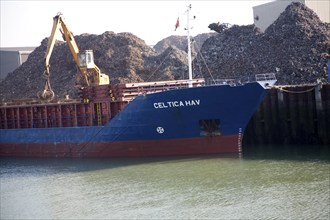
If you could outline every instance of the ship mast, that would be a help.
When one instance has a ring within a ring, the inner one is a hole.
[[[191,9],[191,3],[187,8],[187,26],[186,30],[187,30],[188,52],[188,61],[189,77],[189,88],[192,87],[192,64],[191,51],[191,47],[190,32],[189,19],[190,21],[189,13]]]

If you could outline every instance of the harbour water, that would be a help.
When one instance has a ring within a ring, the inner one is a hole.
[[[283,155],[278,157],[262,156],[246,156],[238,158],[216,156],[208,157],[154,158],[132,159],[41,159],[1,158],[0,188],[1,192],[0,209],[1,219],[326,219],[330,219],[330,160],[312,157]]]

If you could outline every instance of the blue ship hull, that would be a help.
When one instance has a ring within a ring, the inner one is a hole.
[[[0,129],[0,156],[58,157],[123,157],[207,154],[230,153],[240,153],[244,130],[250,119],[268,92],[260,83],[256,82],[238,86],[222,85],[204,86],[171,90],[141,95],[137,96],[131,101],[117,114],[103,126],[86,126],[64,127],[5,129]]]

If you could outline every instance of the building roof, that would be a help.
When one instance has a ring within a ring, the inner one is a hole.
[[[0,51],[32,51],[37,47],[2,47],[1,46]]]

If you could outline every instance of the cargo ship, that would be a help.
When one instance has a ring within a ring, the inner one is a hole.
[[[255,75],[254,79],[246,81],[229,79],[225,80],[217,80],[191,79],[191,72],[190,39],[188,30],[188,47],[189,79],[185,80],[118,84],[108,84],[106,77],[99,79],[105,75],[99,74],[94,79],[98,84],[91,84],[80,88],[80,97],[76,99],[56,99],[48,100],[34,99],[18,100],[4,103],[0,103],[0,156],[37,157],[130,157],[226,154],[239,154],[242,150],[242,141],[245,127],[256,110],[270,89],[276,81],[275,75],[271,73]],[[41,96],[45,98],[54,94],[46,77],[45,88]],[[58,15],[54,20],[54,27],[61,22]],[[82,73],[88,73],[87,69],[81,68]],[[70,33],[64,25],[64,32]],[[53,46],[50,40],[48,49]],[[47,72],[49,67],[45,64]],[[81,59],[76,61],[81,64]],[[89,50],[87,54],[92,55]]]
[[[73,100],[61,100],[45,103],[39,100],[20,100],[19,102],[1,103],[0,110],[0,156],[58,157],[121,157],[144,156],[184,155],[203,154],[238,153],[242,151],[241,146],[244,130],[251,117],[275,81],[274,74],[262,74],[257,76],[257,81],[242,84],[224,81],[209,85],[203,79],[188,81],[190,80],[145,83],[106,85],[84,88],[81,93],[81,99]],[[188,87],[191,82],[194,87]]]

